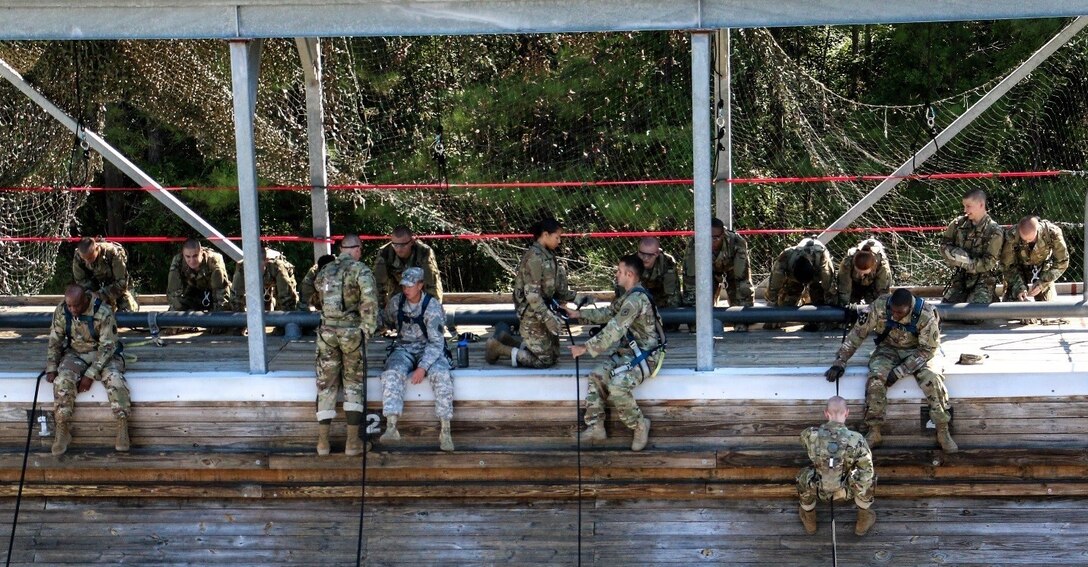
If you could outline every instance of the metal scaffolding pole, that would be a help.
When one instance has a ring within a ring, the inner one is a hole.
[[[235,244],[225,239],[224,235],[184,204],[168,192],[162,190],[162,186],[108,143],[98,134],[85,128],[80,129],[78,122],[63,111],[28,83],[17,71],[4,61],[0,59],[0,75],[64,126],[77,135],[82,135],[88,145],[121,171],[136,182],[152,196],[182,219],[233,260],[241,260],[242,252]]]
[[[715,149],[717,158],[714,180],[716,203],[715,208],[717,216],[729,230],[734,230],[733,221],[733,185],[731,180],[733,176],[732,163],[731,122],[731,64],[730,29],[723,29],[716,32],[716,63],[717,75],[714,80],[716,104],[716,137],[718,145]]]
[[[260,62],[261,40],[238,40],[230,42],[230,46],[238,177],[239,198],[243,247],[250,261],[243,263],[246,293],[246,316],[248,332],[249,368],[251,374],[263,374],[267,372],[265,348],[262,263],[259,259],[260,236],[255,144],[254,139],[254,118]]]
[[[327,240],[330,236],[330,223],[328,210],[326,149],[325,140],[322,75],[322,59],[319,38],[296,38],[296,45],[299,53],[304,74],[307,114],[307,137],[308,141],[312,215],[312,233],[314,238],[326,240],[313,243],[315,263],[320,256],[331,253],[331,243]]]
[[[710,31],[698,31],[691,34],[692,56],[692,109],[694,204],[695,214],[696,296],[696,371],[712,371],[714,367],[714,347],[712,326],[713,308],[712,255],[711,238],[711,147],[710,58]]]

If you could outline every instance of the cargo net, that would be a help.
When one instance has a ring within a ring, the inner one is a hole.
[[[562,250],[576,286],[607,288],[616,257],[636,250],[635,232],[691,230],[693,213],[691,182],[636,183],[640,180],[686,180],[692,171],[690,44],[684,32],[409,38],[324,38],[321,43],[331,213],[334,233],[387,234],[396,224],[408,224],[420,235],[517,235],[544,215],[559,216],[569,234]],[[765,178],[889,174],[994,85],[1010,68],[968,92],[920,106],[876,106],[859,103],[832,91],[785,51],[767,30],[747,30],[732,34],[734,178]],[[229,52],[216,41],[0,43],[0,54],[63,109],[89,123],[101,124],[103,107],[125,105],[190,138],[207,160],[234,160]],[[1088,54],[1083,38],[1063,48],[918,169],[918,173],[1075,169],[1085,163],[1088,101],[1083,74]],[[1081,278],[1082,180],[1062,176],[1014,179],[908,180],[853,223],[852,228],[909,231],[875,233],[887,246],[900,283],[939,284],[948,276],[936,254],[937,233],[920,229],[947,225],[960,209],[960,198],[969,188],[985,188],[991,195],[991,213],[1003,225],[1031,212],[1061,224],[1074,254],[1066,279]],[[255,119],[258,168],[262,184],[287,188],[295,218],[262,218],[265,234],[306,236],[309,214],[305,89],[295,41],[265,41]],[[779,250],[825,227],[877,185],[877,181],[738,184],[734,191],[734,226],[749,233],[754,280],[763,280]],[[1,150],[17,158],[0,164],[5,186],[72,186],[72,162],[97,175],[100,160],[74,160],[73,137],[5,84]],[[457,292],[506,288],[527,239],[498,237],[434,241],[448,287]],[[74,214],[84,194],[60,191],[34,196],[5,192],[0,235],[63,236],[78,230]],[[50,274],[57,244],[5,244],[0,284],[7,293],[33,293]],[[836,258],[869,232],[844,234],[830,243]],[[680,259],[687,240],[677,236],[663,238],[663,248]],[[307,244],[284,244],[290,256],[307,258]],[[206,203],[188,192],[177,194],[199,213]],[[511,187],[472,187],[515,182],[534,185]],[[637,181],[603,186],[600,181]],[[558,187],[557,180],[582,184]]]

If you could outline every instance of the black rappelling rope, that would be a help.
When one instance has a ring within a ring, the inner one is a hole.
[[[367,464],[367,459],[369,451],[367,438],[368,436],[367,432],[368,426],[366,417],[367,399],[367,390],[366,373],[364,369],[363,373],[362,392],[362,403],[363,409],[362,414],[362,418],[360,426],[362,430],[360,434],[363,445],[361,487],[361,495],[359,521],[359,527],[357,541],[356,567],[360,567],[362,563],[363,547],[363,538],[365,518],[365,495]]]
[[[581,399],[580,386],[580,358],[575,357],[576,379],[575,411],[576,423],[575,431],[576,443],[577,483],[577,565],[581,567],[582,555],[582,504],[583,483],[581,457],[581,439],[580,428],[581,424],[580,403]],[[564,318],[571,346],[575,346],[575,342],[568,318]]]
[[[18,521],[25,478],[34,423],[34,416],[36,412],[36,407],[41,379],[46,373],[44,370],[38,374],[36,380],[30,416],[28,419],[28,426],[21,471],[11,529],[9,539],[6,562],[6,566],[10,566],[15,537],[16,529]]]
[[[74,73],[75,103],[75,111],[76,129],[68,169],[68,181],[69,187],[79,187],[87,184],[90,176],[89,155],[89,146],[86,140],[85,125],[86,108],[82,88],[81,70],[83,62],[79,42],[72,42],[72,54]]]

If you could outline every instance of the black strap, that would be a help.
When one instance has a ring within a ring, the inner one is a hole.
[[[425,320],[425,314],[432,296],[424,292],[423,295],[423,300],[419,315],[412,317],[408,317],[404,310],[406,299],[402,292],[400,296],[400,301],[397,308],[398,336],[402,334],[402,330],[403,326],[406,322],[418,325],[422,332],[425,341],[429,341],[429,336]]]
[[[893,319],[890,305],[885,306],[887,311],[886,316],[885,327],[879,336],[874,339],[875,344],[878,346],[885,340],[893,328],[902,329],[912,334],[918,335],[917,325],[924,305],[924,300],[920,297],[916,297],[914,305],[912,310],[910,323],[905,325]]]
[[[639,364],[658,350],[662,350],[667,349],[668,341],[657,307],[650,292],[642,286],[638,286],[631,289],[628,293],[641,293],[646,296],[653,311],[655,320],[655,330],[658,335],[659,340],[659,344],[652,349],[643,352],[643,356],[640,356],[641,360],[633,364]],[[627,338],[630,342],[634,340],[633,334],[628,329]]]

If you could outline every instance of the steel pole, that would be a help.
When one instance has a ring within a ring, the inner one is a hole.
[[[710,31],[699,31],[691,33],[692,63],[692,113],[695,228],[696,282],[696,371],[710,371],[714,370],[712,318],[713,299],[711,231],[711,149],[710,56]]]
[[[304,74],[307,114],[307,136],[311,191],[312,221],[312,233],[315,239],[324,239],[313,243],[315,264],[321,255],[331,254],[330,231],[327,190],[328,180],[326,158],[327,158],[324,122],[321,43],[319,38],[296,38],[296,44]]]

